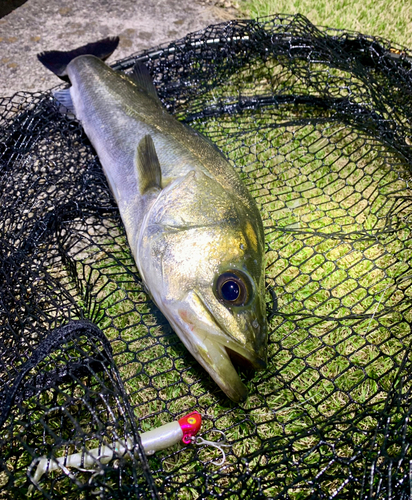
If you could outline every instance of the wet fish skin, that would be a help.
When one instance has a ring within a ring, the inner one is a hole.
[[[229,357],[239,358],[258,369],[266,366],[267,327],[264,294],[264,234],[260,215],[255,203],[237,174],[220,152],[206,139],[171,116],[162,106],[144,68],[137,66],[132,77],[117,73],[93,55],[80,55],[67,64],[67,74],[72,85],[70,92],[75,112],[98,155],[122,217],[131,249],[141,276],[152,297],[186,347],[227,395],[235,402],[245,401],[247,392]],[[248,299],[237,305],[225,300],[216,288],[222,275],[235,276]]]

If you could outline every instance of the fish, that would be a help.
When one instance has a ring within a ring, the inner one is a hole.
[[[148,69],[144,64],[137,62],[129,73],[115,71],[104,62],[117,47],[119,37],[110,37],[67,52],[49,50],[37,55],[41,63],[61,78],[70,82],[71,87],[56,92],[55,98],[78,118],[96,152],[119,210],[133,256],[142,280],[151,297],[188,350],[229,398],[236,403],[245,402],[249,393],[234,365],[256,370],[265,369],[267,362],[267,325],[265,295],[264,233],[261,215],[254,200],[242,180],[223,154],[209,139],[176,119],[163,106]]]

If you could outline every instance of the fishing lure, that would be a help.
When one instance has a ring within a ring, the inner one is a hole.
[[[60,469],[66,472],[69,467],[73,467],[79,470],[93,472],[97,463],[106,464],[115,458],[127,457],[129,452],[134,452],[135,448],[135,443],[131,437],[123,441],[118,441],[114,442],[110,445],[105,445],[92,449],[52,459],[44,457],[38,458],[33,461],[29,468],[29,475],[38,461],[35,473],[31,478],[33,484],[29,486],[28,494],[30,493],[34,485],[38,485],[44,473]],[[172,446],[181,440],[186,444],[191,443],[200,429],[202,422],[201,416],[198,412],[194,411],[178,420],[169,423],[156,428],[150,431],[140,434],[141,443],[146,454],[149,455]]]

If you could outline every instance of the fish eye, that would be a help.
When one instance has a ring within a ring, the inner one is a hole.
[[[215,292],[218,299],[226,304],[236,306],[243,306],[248,300],[249,296],[246,277],[241,276],[239,272],[225,272],[218,277],[215,286]]]

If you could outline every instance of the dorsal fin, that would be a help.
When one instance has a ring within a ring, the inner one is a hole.
[[[149,190],[155,188],[161,189],[161,169],[159,161],[151,135],[146,135],[140,142],[137,149],[136,165],[138,173],[140,190],[142,195]]]
[[[116,49],[119,42],[119,37],[109,37],[99,41],[87,44],[71,51],[48,51],[38,54],[38,58],[42,64],[62,79],[68,81],[67,73],[66,69],[68,64],[77,57],[83,55],[93,55],[102,60],[106,60],[114,51]]]
[[[136,62],[131,73],[128,75],[130,79],[134,81],[138,86],[146,91],[150,95],[158,100],[159,100],[156,89],[153,82],[152,78],[148,69],[143,63]]]

